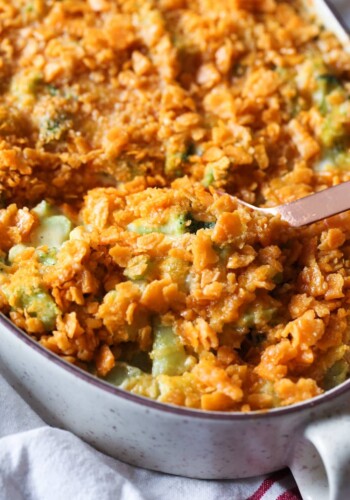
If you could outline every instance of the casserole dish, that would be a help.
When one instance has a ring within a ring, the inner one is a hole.
[[[71,430],[100,449],[130,463],[157,470],[196,477],[217,479],[262,474],[286,465],[290,466],[305,497],[313,497],[346,498],[348,494],[346,482],[348,460],[345,448],[343,456],[340,451],[346,434],[347,416],[341,409],[348,406],[347,393],[347,383],[307,403],[300,403],[289,409],[273,410],[267,413],[245,414],[225,414],[177,409],[153,403],[111,387],[79,370],[44,350],[3,319],[3,329],[1,359],[13,384],[23,392],[37,410],[46,416],[47,421]],[[330,28],[338,32],[338,37],[346,43],[345,31],[338,25],[322,1],[314,4],[326,18],[332,19]],[[337,473],[333,471],[336,462],[338,466]],[[314,488],[308,491],[303,488]]]

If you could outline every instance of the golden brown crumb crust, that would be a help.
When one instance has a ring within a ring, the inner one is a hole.
[[[337,41],[305,12],[300,3],[269,0],[87,0],[0,1],[0,195],[3,208],[0,212],[0,310],[47,348],[104,378],[123,363],[133,364],[139,353],[151,363],[157,358],[155,328],[172,328],[186,356],[183,373],[172,373],[169,366],[152,375],[147,368],[124,381],[124,388],[165,402],[209,410],[248,411],[292,404],[316,395],[345,379],[349,371],[350,217],[348,213],[297,231],[287,227],[277,219],[249,213],[228,196],[219,197],[212,188],[218,188],[256,205],[271,206],[287,202],[350,179],[349,100],[350,60]],[[42,260],[30,237],[41,222],[31,208],[44,198],[59,208],[76,226],[49,265]],[[54,327],[48,329],[22,298],[33,289],[48,292],[58,311]],[[9,250],[17,244],[26,248],[9,262]],[[26,287],[19,301],[17,289]]]

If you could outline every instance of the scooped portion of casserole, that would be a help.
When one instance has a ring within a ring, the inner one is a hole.
[[[0,308],[12,321],[44,346],[82,368],[129,391],[167,403],[207,410],[240,411],[263,410],[293,404],[317,395],[344,381],[350,373],[350,217],[347,213],[296,231],[277,218],[250,212],[221,190],[259,206],[272,206],[296,199],[350,179],[350,58],[335,39],[304,10],[301,3],[270,0],[141,0],[73,0],[0,1]]]
[[[350,283],[348,256],[350,249],[350,216],[346,214],[325,223],[316,224],[301,231],[292,229],[276,218],[249,212],[228,196],[212,195],[201,185],[182,177],[167,189],[145,188],[143,182],[126,184],[121,188],[95,188],[87,194],[79,214],[64,204],[59,209],[42,202],[30,211],[11,205],[2,212],[4,256],[1,266],[1,305],[15,323],[36,338],[48,349],[128,390],[164,402],[209,410],[238,410],[263,409],[294,403],[316,395],[344,380],[350,368],[348,306]]]

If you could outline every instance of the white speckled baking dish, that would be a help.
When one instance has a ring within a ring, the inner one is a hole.
[[[216,479],[245,477],[263,474],[288,466],[292,470],[304,499],[347,500],[350,495],[350,380],[322,395],[306,402],[286,408],[248,414],[199,411],[165,405],[128,393],[90,375],[48,351],[17,328],[4,316],[0,314],[0,364],[9,381],[48,423],[70,430],[97,448],[128,463],[159,471],[197,478]],[[324,0],[306,0],[307,5],[314,10],[326,26],[336,34],[341,42],[350,50],[349,35]]]

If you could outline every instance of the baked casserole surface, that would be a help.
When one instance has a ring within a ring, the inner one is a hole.
[[[0,308],[13,322],[48,349],[72,363],[127,390],[167,403],[207,410],[240,411],[263,410],[293,404],[315,396],[347,379],[350,369],[350,213],[346,213],[302,229],[292,229],[278,218],[254,213],[239,205],[228,193],[258,206],[269,207],[288,202],[350,179],[350,58],[335,39],[297,1],[249,0],[0,0]]]

